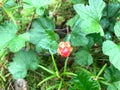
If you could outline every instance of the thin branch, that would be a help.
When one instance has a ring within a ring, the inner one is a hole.
[[[32,24],[32,22],[36,13],[34,9],[34,12],[31,19],[30,23],[28,23],[28,25],[26,29],[26,32],[28,32]]]

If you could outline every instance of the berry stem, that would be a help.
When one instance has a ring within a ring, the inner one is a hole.
[[[105,64],[98,73],[96,77],[97,80],[98,78],[102,73],[106,67],[108,65],[106,64]]]
[[[55,55],[51,54],[52,58],[52,60],[56,73],[57,77],[59,78],[60,77],[59,74],[58,68],[55,61],[54,56]]]
[[[69,57],[67,57],[65,61],[63,73],[65,73],[67,68],[67,64]]]

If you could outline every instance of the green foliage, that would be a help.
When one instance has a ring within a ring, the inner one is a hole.
[[[115,32],[115,34],[119,40],[120,38],[120,21],[116,23],[114,28]]]
[[[28,82],[30,89],[35,90],[39,89],[44,90],[96,90],[120,90],[120,44],[120,0],[1,0],[0,3],[0,71],[0,89],[10,89],[14,86],[11,85],[12,81],[16,80],[20,78],[25,78]],[[71,45],[72,49],[68,50],[65,47],[63,51],[66,54],[72,51],[69,57],[65,58],[57,54],[58,42],[62,42],[68,41]],[[11,81],[11,73],[13,78]],[[37,67],[42,68],[37,70]],[[13,60],[12,62],[9,60]]]
[[[8,68],[10,72],[11,73],[12,73],[14,79],[24,78],[26,76],[27,72],[27,70],[33,70],[37,69],[39,62],[39,60],[38,60],[35,52],[31,50],[30,51],[26,51],[22,50],[16,53],[15,54],[13,58],[13,62],[10,63]]]
[[[105,72],[104,76],[107,81],[111,83],[112,84],[108,86],[107,90],[119,90],[120,88],[119,86],[120,82],[120,76],[119,78],[120,74],[120,71],[111,65],[111,66],[106,69]]]
[[[72,85],[69,90],[101,90],[100,87],[100,86],[97,80],[94,80],[94,78],[92,78],[93,76],[91,73],[86,70],[82,69],[80,69],[80,73],[79,71],[78,76],[73,78],[72,81]]]
[[[115,15],[114,15],[118,10],[120,8],[120,4],[115,2],[111,2],[108,7],[109,7],[108,13],[108,17],[112,17],[113,18],[119,15],[119,13],[118,13]]]
[[[72,3],[76,4],[81,3],[85,3],[85,0],[72,0]]]
[[[56,53],[57,48],[58,44],[57,43],[58,37],[56,33],[54,31],[55,27],[53,23],[50,19],[46,18],[40,18],[35,20],[34,20],[32,24],[32,28],[29,33],[30,33],[30,42],[31,42],[36,45],[36,48],[39,53],[42,49],[44,49],[49,50],[51,54],[52,53]]]
[[[120,76],[119,78],[120,74],[120,71],[111,65],[111,66],[106,69],[104,75],[105,79],[110,82],[115,82],[120,81]]]
[[[120,59],[119,61],[120,55],[120,49],[119,45],[117,45],[113,42],[109,40],[105,41],[104,41],[102,49],[104,54],[109,56],[110,61],[116,68],[120,70]]]
[[[75,58],[75,63],[82,66],[87,66],[92,64],[93,63],[93,59],[91,55],[88,51],[84,50],[79,50],[76,54],[75,52],[75,56],[74,60]]]
[[[67,26],[68,24],[71,28],[72,29],[71,36],[70,40],[73,46],[82,46],[87,45],[88,41],[88,40],[85,33],[82,32],[80,28],[81,20],[81,18],[80,20],[78,15],[77,15],[71,19],[67,22]]]
[[[19,35],[12,40],[11,41],[11,42],[8,47],[9,47],[10,51],[14,52],[18,52],[17,51],[21,50],[21,48],[25,47],[25,42],[28,41],[29,41],[29,34],[28,33],[24,33],[24,34]]]
[[[46,9],[48,5],[52,3],[52,0],[23,0],[23,4],[24,2],[23,7],[26,9],[35,9],[36,13],[39,15],[43,15],[45,10],[45,7]]]
[[[18,51],[25,46],[25,42],[29,40],[29,35],[26,33],[20,35],[16,35],[17,31],[17,26],[13,24],[15,23],[9,22],[11,23],[5,22],[4,24],[0,26],[1,31],[0,32],[0,49],[2,49],[6,47],[7,47],[11,50],[9,51],[16,52]]]
[[[89,5],[86,5],[86,6],[83,4],[78,4],[74,5],[74,7],[75,11],[79,14],[81,19],[82,19],[81,25],[80,25],[83,32],[87,34],[94,33],[99,33],[99,31],[102,37],[104,34],[103,30],[100,24],[100,20],[102,16],[102,12],[105,7],[105,2],[104,4],[103,0],[89,0]],[[96,4],[97,2],[97,6]]]

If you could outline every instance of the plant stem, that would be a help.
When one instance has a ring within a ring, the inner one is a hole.
[[[106,63],[101,69],[97,75],[96,78],[97,80],[98,78],[102,73],[106,67],[107,65]]]
[[[51,75],[53,76],[50,76],[44,79],[40,82],[39,82],[37,86],[39,86],[46,81],[47,81],[57,76],[55,75]]]
[[[65,73],[67,68],[67,64],[69,57],[67,57],[65,61],[64,68],[63,74],[64,73]]]
[[[93,63],[93,70],[95,77],[97,72],[96,69],[96,63]]]
[[[53,54],[50,56],[52,56],[52,60],[56,73],[56,74],[59,79],[60,76],[59,75],[58,68],[55,61]]]
[[[105,85],[110,86],[111,84],[105,81],[101,81],[99,82]]]
[[[41,65],[38,65],[38,67],[39,67],[51,74],[56,74],[51,70],[50,70],[45,67]]]
[[[16,22],[11,12],[9,12],[3,5],[2,8],[4,11],[8,16],[14,23],[16,26]]]
[[[62,80],[61,80],[59,85],[58,90],[60,90],[62,86]]]
[[[63,73],[62,74],[62,75],[66,75],[77,76],[77,74],[70,72],[65,72]]]

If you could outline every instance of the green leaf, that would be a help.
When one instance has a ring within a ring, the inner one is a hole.
[[[32,24],[32,28],[29,33],[30,33],[30,41],[34,44],[36,45],[37,51],[40,50],[45,49],[50,51],[50,53],[56,53],[57,48],[58,44],[57,42],[58,38],[58,35],[54,32],[55,26],[51,20],[47,18],[41,18],[34,20]],[[54,46],[55,47],[52,46],[53,44]]]
[[[73,78],[71,81],[72,84],[70,88],[68,89],[71,90],[101,90],[100,87],[100,86],[97,80],[95,80],[92,78],[93,76],[91,73],[86,70],[82,69],[79,70],[81,71],[77,74],[78,76]]]
[[[23,5],[24,9],[35,9],[37,14],[39,15],[43,15],[45,8],[48,8],[46,7],[50,4],[52,4],[53,0],[23,0]]]
[[[114,14],[119,10],[120,6],[120,4],[116,2],[112,2],[108,4],[108,17],[112,17],[113,18],[117,16],[118,15],[120,14],[118,12],[115,16]]]
[[[116,23],[114,27],[114,30],[115,34],[119,40],[120,38],[120,21],[116,22]]]
[[[106,32],[104,36],[105,40],[112,40],[112,33],[108,31],[109,32]]]
[[[107,90],[119,90],[120,89],[119,85],[120,87],[120,76],[119,78],[120,74],[120,71],[117,69],[112,65],[106,69],[104,74],[104,78],[109,82],[112,84],[108,86]]]
[[[75,52],[75,56],[74,60],[75,58],[75,63],[82,66],[86,66],[87,64],[87,66],[92,64],[93,63],[93,59],[91,55],[88,51],[84,50],[79,50],[76,54]]]
[[[15,4],[15,1],[13,0],[8,0],[10,1],[6,1],[4,4],[4,7],[8,8],[12,8]]]
[[[120,57],[120,46],[115,44],[113,41],[107,40],[103,42],[102,50],[104,54],[109,56],[109,59],[110,61],[114,66],[115,67],[119,70],[120,70],[120,59],[119,61]]]
[[[73,46],[83,46],[88,44],[88,40],[84,33],[80,32],[79,28],[78,30],[74,31],[71,32],[71,39],[70,40]]]
[[[15,80],[22,78],[24,78],[27,74],[27,69],[25,64],[23,63],[25,62],[20,61],[22,62],[18,61],[20,62],[14,62],[10,63],[8,68],[9,72],[13,75],[13,79],[17,79]]]
[[[110,86],[108,86],[107,90],[120,90],[120,81],[116,82],[115,82]]]
[[[104,4],[103,0],[89,0],[89,5],[86,5],[86,6],[83,4],[78,4],[74,5],[74,7],[75,11],[79,14],[81,19],[82,19],[81,26],[82,29],[84,33],[88,34],[93,33],[99,33],[99,31],[102,37],[104,34],[103,30],[100,24],[100,20],[102,16],[102,12],[105,6],[105,2]]]
[[[43,7],[52,3],[52,0],[31,0],[32,2],[33,6],[37,8]],[[29,1],[31,1],[29,0],[27,0]]]
[[[52,0],[23,0],[24,9],[25,8],[30,8],[35,7],[36,9],[39,8],[43,7],[52,3]]]
[[[106,69],[104,74],[104,78],[108,81],[111,82],[115,82],[120,81],[120,76],[119,78],[120,74],[120,71],[113,66],[112,65]]]
[[[28,41],[29,41],[29,34],[27,33],[23,33],[25,34],[22,34],[14,38],[10,43],[8,47],[9,47],[10,51],[15,52],[16,52],[23,48],[24,46],[25,48],[25,42]]]
[[[71,19],[67,22],[67,26],[68,24],[71,28],[72,32],[71,31],[71,36],[70,40],[72,44],[72,46],[83,46],[88,44],[88,40],[85,33],[82,32],[80,28],[80,24],[81,20],[77,14],[76,16]]]
[[[102,18],[100,22],[102,27],[104,30],[108,28],[110,24],[109,19],[105,17],[103,18]]]
[[[79,15],[75,15],[74,17],[69,20],[66,24],[66,25],[70,26],[72,31],[78,30],[79,29],[80,30],[81,29],[80,24],[81,24],[81,20]]]
[[[14,23],[10,22],[6,22],[0,26],[0,49],[2,49],[8,47],[12,52],[16,52],[23,48],[25,46],[25,42],[28,41],[29,41],[29,34],[27,33],[22,34],[18,35],[16,35],[17,31],[17,27]]]
[[[4,24],[0,25],[0,49],[5,48],[14,37],[16,37],[17,27],[14,23],[10,22],[5,22]]]
[[[87,2],[84,0],[72,0],[73,5],[74,4],[83,3]]]
[[[13,58],[13,62],[10,63],[8,68],[10,72],[13,76],[14,79],[23,78],[26,76],[27,70],[33,70],[37,69],[39,62],[37,58],[37,56],[34,51],[30,50],[31,51],[24,51],[22,50],[16,53],[15,54]]]

